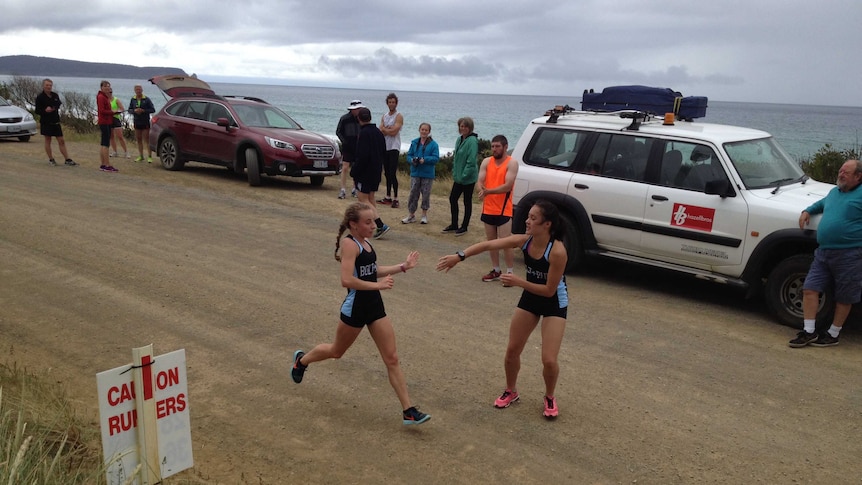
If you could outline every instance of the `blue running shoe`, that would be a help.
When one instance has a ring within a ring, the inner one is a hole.
[[[431,419],[430,415],[418,411],[415,406],[403,411],[403,425],[416,425],[421,424]]]
[[[308,366],[301,364],[300,359],[306,354],[301,350],[297,350],[294,354],[293,365],[291,371],[291,377],[295,383],[301,383],[305,372]]]

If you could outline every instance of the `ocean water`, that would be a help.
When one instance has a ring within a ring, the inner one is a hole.
[[[514,146],[524,128],[530,121],[557,105],[580,106],[580,92],[568,96],[529,96],[399,91],[399,109],[406,121],[401,135],[405,151],[412,139],[418,136],[418,126],[422,121],[432,124],[432,137],[440,144],[442,154],[451,150],[458,136],[457,119],[464,116],[473,117],[479,138],[489,139],[498,134],[507,136],[510,148]],[[792,104],[744,103],[710,100],[706,117],[698,121],[736,125],[759,129],[771,133],[795,159],[809,158],[825,145],[830,144],[837,149],[859,149],[862,138],[859,128],[862,124],[862,107],[816,106]],[[371,111],[376,122],[387,111],[385,99],[389,91],[250,84],[210,83],[217,93],[260,97],[283,109],[305,128],[333,137],[338,120],[352,99],[360,99]],[[134,84],[140,84],[159,110],[167,100],[157,88],[146,80],[115,79],[111,81],[115,95],[125,103],[132,97]],[[98,93],[100,78],[53,78],[55,91],[61,94],[65,92]],[[7,82],[11,76],[0,76],[0,82]],[[685,93],[702,95],[707,93]]]

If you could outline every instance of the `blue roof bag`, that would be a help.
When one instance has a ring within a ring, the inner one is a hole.
[[[604,88],[602,93],[584,92],[582,100],[582,110],[589,111],[609,111],[632,110],[647,112],[660,117],[666,113],[674,113],[677,118],[690,121],[695,118],[706,117],[707,97],[699,96],[683,97],[681,93],[668,88],[663,88],[634,85],[629,86],[616,86]]]

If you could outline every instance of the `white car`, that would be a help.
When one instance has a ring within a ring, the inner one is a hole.
[[[29,141],[30,137],[37,135],[37,124],[33,116],[27,110],[17,107],[4,98],[0,97],[0,138],[17,138],[23,142]]]
[[[820,217],[813,218],[810,230],[801,230],[797,223],[802,210],[826,195],[833,185],[811,180],[768,133],[758,130],[660,117],[638,111],[588,112],[559,107],[530,122],[511,155],[521,161],[513,195],[515,205],[513,231],[523,233],[526,214],[536,199],[547,199],[558,206],[562,214],[570,271],[576,268],[586,256],[608,257],[668,269],[744,289],[751,295],[762,293],[770,310],[784,325],[802,325],[802,284],[817,245],[815,231]],[[834,302],[828,293],[822,298],[818,319],[828,318]]]

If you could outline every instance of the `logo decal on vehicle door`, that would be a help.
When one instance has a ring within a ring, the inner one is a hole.
[[[681,204],[675,202],[671,219],[671,226],[677,226],[711,232],[713,225],[715,209]]]

